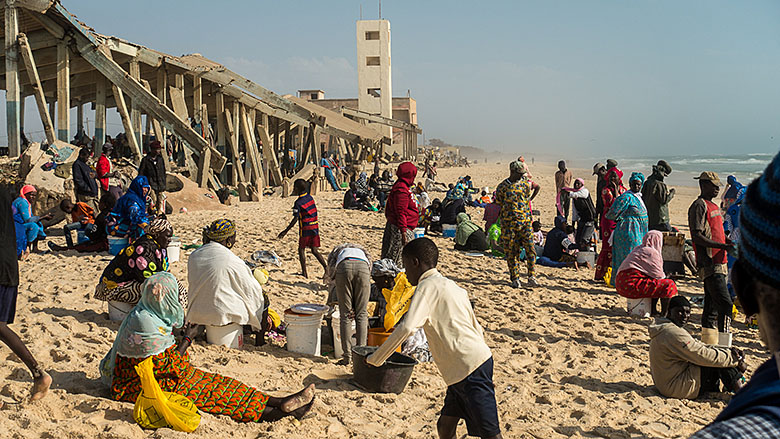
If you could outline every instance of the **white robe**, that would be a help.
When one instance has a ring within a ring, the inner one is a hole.
[[[244,325],[249,324],[257,330],[261,329],[261,321],[264,304],[262,288],[247,265],[229,249],[219,243],[211,242],[194,251],[190,256],[188,262],[189,306],[187,312],[187,321],[202,325],[222,326],[234,323]]]

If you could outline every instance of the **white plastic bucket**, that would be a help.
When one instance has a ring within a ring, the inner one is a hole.
[[[420,227],[413,229],[414,237],[415,239],[424,237],[425,235],[425,228]]]
[[[333,336],[334,352],[334,357],[338,359],[342,358],[343,352],[341,341],[342,339],[340,327],[340,315],[337,309],[331,316],[332,320],[331,323]],[[349,330],[349,337],[353,339],[353,346],[357,345],[355,337],[356,335],[356,320],[351,320],[351,327]]]
[[[127,237],[122,237],[108,236],[109,253],[114,256],[118,255],[121,251],[129,245],[129,241]]]
[[[577,262],[581,264],[586,262],[590,264],[592,265],[590,266],[595,266],[596,258],[596,254],[595,252],[587,251],[579,251],[577,255]]]
[[[639,317],[648,317],[651,315],[652,303],[652,299],[650,298],[633,299],[627,298],[627,310],[629,315]]]
[[[173,238],[170,242],[167,248],[167,253],[169,265],[176,262],[179,261],[180,257],[181,245],[181,241],[177,238]]]
[[[286,311],[284,317],[287,324],[286,334],[287,338],[287,351],[316,356],[319,356],[321,352],[321,328],[322,314],[303,315]]]
[[[108,313],[110,321],[115,321],[122,322],[127,315],[136,305],[123,302],[113,301],[108,301]]]
[[[222,326],[216,326],[206,325],[206,339],[209,344],[224,346],[236,349],[240,349],[243,345],[243,327],[239,324],[230,324]]]
[[[443,231],[443,237],[454,238],[456,233],[456,225],[444,224],[442,225]]]

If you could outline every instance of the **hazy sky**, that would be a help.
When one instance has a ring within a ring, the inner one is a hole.
[[[381,14],[391,22],[394,96],[405,96],[408,89],[418,104],[419,122],[427,137],[511,152],[559,151],[584,155],[608,153],[632,155],[776,152],[780,142],[780,1],[488,1],[384,1]],[[322,88],[328,97],[354,97],[357,89],[355,27],[361,3],[364,18],[377,18],[377,3],[365,1],[280,1],[64,0],[65,7],[101,33],[114,35],[176,55],[199,52],[283,95],[301,88]],[[27,131],[32,131],[38,117],[29,97]],[[121,130],[120,126],[111,125],[110,135]]]

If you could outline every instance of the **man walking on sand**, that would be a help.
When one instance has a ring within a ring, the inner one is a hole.
[[[688,221],[694,246],[699,276],[704,280],[704,308],[702,314],[702,343],[728,345],[728,339],[733,302],[727,288],[727,252],[735,246],[725,235],[720,207],[711,201],[717,197],[720,187],[719,177],[713,172],[702,172],[698,178],[701,194],[691,205],[688,211]]]
[[[11,214],[11,201],[9,188],[3,185],[0,189],[0,341],[7,345],[16,356],[29,368],[34,380],[31,392],[31,400],[33,401],[43,398],[47,393],[52,381],[51,377],[42,369],[20,338],[8,325],[14,322],[19,281],[18,263],[16,249],[14,220]]]
[[[567,169],[565,161],[562,160],[558,162],[558,171],[555,172],[556,200],[556,208],[559,214],[564,217],[564,219],[568,221],[568,217],[571,203],[568,192],[563,190],[565,188],[571,188],[573,177],[571,171]],[[560,210],[558,207],[560,204]]]

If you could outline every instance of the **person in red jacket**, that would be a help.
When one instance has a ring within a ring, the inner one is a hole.
[[[402,262],[401,257],[402,247],[414,238],[413,229],[417,227],[419,216],[418,208],[411,191],[417,172],[416,166],[410,162],[404,162],[399,165],[396,174],[398,179],[393,186],[388,196],[385,213],[387,221],[383,236],[381,256],[383,260],[387,258],[394,260],[399,266]]]

